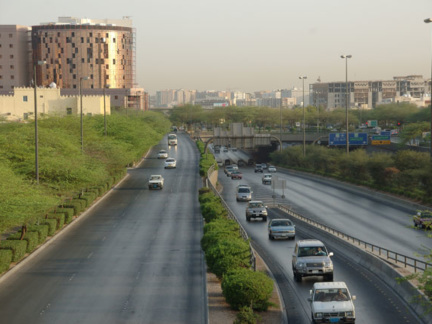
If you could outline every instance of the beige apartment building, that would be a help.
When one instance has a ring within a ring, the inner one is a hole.
[[[374,108],[380,104],[401,101],[402,97],[404,102],[408,102],[407,97],[414,103],[421,106],[426,105],[430,102],[429,85],[429,80],[425,79],[420,75],[411,75],[407,76],[402,76],[394,77],[393,80],[359,81],[321,83],[315,83],[310,85],[311,105],[324,107],[326,109],[331,110],[337,108],[343,108],[347,106],[351,109],[366,108]]]
[[[53,88],[37,88],[37,106],[38,116],[49,115],[63,116],[70,115],[77,115],[81,113],[80,102],[80,96],[73,95],[69,96],[62,96],[59,89]],[[20,88],[16,87],[11,95],[0,95],[0,118],[5,120],[14,121],[24,121],[30,119],[34,119],[35,104],[34,99],[34,88]],[[82,95],[82,110],[84,115],[106,114],[109,115],[111,111],[110,99],[107,95],[104,100],[104,96],[94,95]]]
[[[32,66],[31,63],[31,54],[28,46],[30,38],[30,27],[17,25],[0,25],[0,93],[8,93],[18,86],[30,86],[31,75],[30,72]]]

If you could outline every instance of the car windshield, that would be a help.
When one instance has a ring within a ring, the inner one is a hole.
[[[246,188],[239,188],[238,192],[241,193],[250,193],[250,189]]]
[[[314,246],[312,247],[300,247],[299,250],[298,255],[299,257],[318,256],[325,256],[328,254],[323,246]]]
[[[286,221],[282,220],[284,221],[273,221],[271,224],[271,226],[276,226],[274,227],[281,226],[292,226],[292,223],[290,221]]]
[[[346,288],[340,288],[338,289],[324,289],[316,290],[315,293],[313,300],[316,301],[321,302],[342,301],[346,301],[350,300],[350,297]]]
[[[263,206],[263,204],[261,203],[251,203],[249,206],[249,207],[254,208],[264,207]]]
[[[153,176],[149,179],[152,180],[157,180],[161,178],[158,176]]]

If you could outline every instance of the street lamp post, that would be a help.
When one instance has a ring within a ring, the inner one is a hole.
[[[348,118],[348,101],[349,103],[348,94],[348,67],[347,63],[349,58],[352,58],[352,55],[341,55],[341,59],[345,59],[346,63],[346,91],[345,89],[346,95],[346,150],[347,156],[349,153],[349,131],[348,127],[349,123]]]
[[[83,153],[83,114],[82,95],[82,82],[83,80],[87,80],[90,78],[87,76],[83,77],[80,77],[79,82],[79,88],[80,106],[80,121],[81,139],[81,153]]]
[[[430,95],[430,101],[431,119],[431,135],[430,152],[430,158],[432,161],[432,54],[431,56],[431,78]],[[426,23],[430,23],[432,22],[432,18],[428,18],[423,21]]]
[[[38,120],[37,99],[37,78],[36,73],[37,69],[37,65],[42,65],[46,64],[46,61],[38,61],[37,64],[34,64],[33,78],[34,88],[34,109],[35,131],[35,174],[36,184],[39,184],[39,172],[38,153]]]
[[[300,76],[299,79],[301,79],[303,83],[303,88],[302,86],[303,94],[303,100],[302,104],[303,108],[303,156],[307,155],[306,154],[306,149],[305,128],[305,107],[304,86],[304,80],[307,79],[307,76]]]
[[[110,87],[110,85],[109,84],[105,84],[104,88],[103,89],[104,105],[104,135],[107,136],[107,128],[106,111],[106,89]]]
[[[280,105],[280,151],[282,151],[282,90],[281,88],[280,93],[281,100]]]

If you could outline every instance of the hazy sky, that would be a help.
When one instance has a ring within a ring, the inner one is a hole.
[[[308,76],[306,85],[320,77],[322,82],[345,81],[345,61],[340,58],[340,54],[350,54],[354,57],[348,61],[348,80],[390,79],[394,76],[417,74],[430,78],[432,49],[432,23],[426,25],[423,20],[432,16],[432,0],[255,0],[72,0],[0,0],[0,24],[38,25],[42,22],[54,22],[60,16],[70,16],[82,18],[103,18],[120,19],[124,16],[131,16],[136,29],[137,41],[137,82],[152,94],[157,90],[181,88],[203,90],[240,90],[249,92],[268,89],[301,87],[300,75]]]

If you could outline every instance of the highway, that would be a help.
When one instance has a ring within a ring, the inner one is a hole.
[[[205,267],[203,254],[200,247],[203,226],[197,196],[201,183],[198,173],[199,154],[195,145],[184,134],[179,134],[179,146],[168,148],[166,136],[150,153],[139,167],[129,170],[129,176],[114,189],[111,193],[69,226],[67,230],[0,280],[0,322],[9,324],[34,323],[197,323],[207,323],[207,296],[205,286]],[[155,159],[159,149],[167,149],[169,156],[178,159],[177,169],[164,170],[164,160]],[[148,190],[147,181],[150,174],[162,174],[166,180],[164,190]]]
[[[235,188],[239,183],[251,185],[253,192],[253,199],[266,201],[270,205],[273,193],[277,195],[276,201],[291,205],[297,212],[369,242],[377,244],[414,257],[416,252],[420,251],[420,244],[431,246],[431,241],[426,237],[426,233],[410,228],[411,218],[407,216],[411,211],[409,206],[404,206],[399,203],[395,204],[372,194],[369,196],[348,190],[347,186],[333,187],[323,180],[319,181],[277,172],[276,176],[286,179],[288,188],[284,192],[286,198],[282,199],[280,190],[273,191],[270,186],[261,184],[262,173],[254,174],[254,167],[240,167],[243,174],[243,180],[232,180],[224,175],[222,169],[219,173],[219,181],[223,187],[222,195],[251,238],[255,248],[264,259],[278,282],[284,301],[289,323],[310,323],[310,307],[307,297],[314,282],[323,279],[315,277],[303,278],[302,283],[297,283],[293,280],[291,259],[296,241],[269,241],[267,233],[267,223],[259,221],[247,222],[245,218],[246,203],[235,201]],[[357,323],[423,323],[392,290],[375,274],[357,264],[353,264],[347,256],[349,252],[328,236],[305,227],[293,220],[296,225],[297,234],[296,239],[317,238],[325,242],[329,251],[334,252],[333,262],[335,271],[334,280],[346,282],[352,294],[357,296],[355,303],[357,315]],[[277,209],[270,209],[269,218],[288,217]]]

